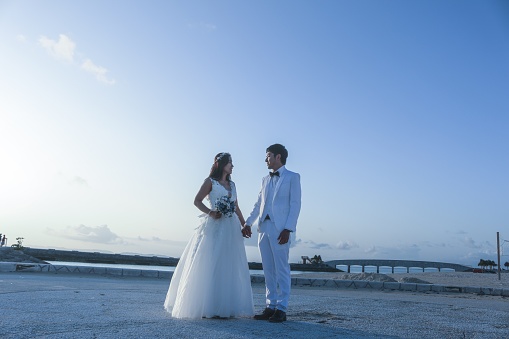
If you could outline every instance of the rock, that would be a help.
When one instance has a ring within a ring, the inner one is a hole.
[[[48,263],[44,261],[31,256],[26,254],[22,251],[20,250],[16,250],[10,247],[1,247],[0,250],[0,262],[5,262],[28,263],[37,263],[46,264]]]
[[[357,280],[368,281],[389,282],[396,282],[396,280],[384,274],[372,273],[358,273],[354,274],[346,274],[341,277],[341,279],[346,280]]]
[[[404,277],[398,280],[400,281],[398,282],[403,283],[409,283],[426,284],[433,284],[431,283],[417,278],[411,277]]]

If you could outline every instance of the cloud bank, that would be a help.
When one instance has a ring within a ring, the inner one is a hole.
[[[62,230],[58,230],[48,229],[47,233],[51,235],[69,239],[78,240],[86,242],[94,243],[109,244],[122,244],[126,242],[123,239],[109,229],[108,225],[103,225],[95,227],[86,226],[82,224],[76,226],[68,226]]]

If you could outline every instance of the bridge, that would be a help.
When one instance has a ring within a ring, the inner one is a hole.
[[[453,269],[458,272],[463,272],[472,270],[472,268],[467,266],[451,263],[424,261],[400,260],[391,260],[369,259],[354,259],[348,260],[334,260],[325,262],[326,265],[335,268],[340,265],[347,266],[347,271],[349,274],[351,270],[351,266],[362,266],[362,272],[365,272],[365,267],[368,266],[377,268],[376,272],[379,273],[381,267],[388,267],[392,268],[392,273],[394,273],[394,267],[403,267],[407,269],[407,273],[409,273],[410,268],[419,268],[423,270],[427,268],[436,268],[440,271],[443,269]]]

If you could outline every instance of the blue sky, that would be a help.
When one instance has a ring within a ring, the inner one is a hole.
[[[445,1],[150,1],[38,1],[0,1],[0,232],[7,234],[11,244],[18,235],[25,238],[25,246],[179,256],[197,224],[199,211],[193,205],[194,197],[209,170],[216,152],[232,152],[241,209],[247,215],[255,202],[266,167],[263,161],[267,145],[278,142],[288,146],[288,168],[302,174],[303,204],[291,260],[295,262],[302,256],[320,254],[325,260],[356,258],[435,260],[476,265],[480,258],[495,259],[497,230],[508,241],[509,146],[509,5],[503,1]],[[254,240],[245,243],[249,260],[260,261]],[[505,253],[509,255],[509,242],[503,242]]]

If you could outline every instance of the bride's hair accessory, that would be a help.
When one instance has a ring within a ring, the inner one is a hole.
[[[229,153],[223,152],[219,154],[216,159],[216,162],[218,162],[227,154]]]

